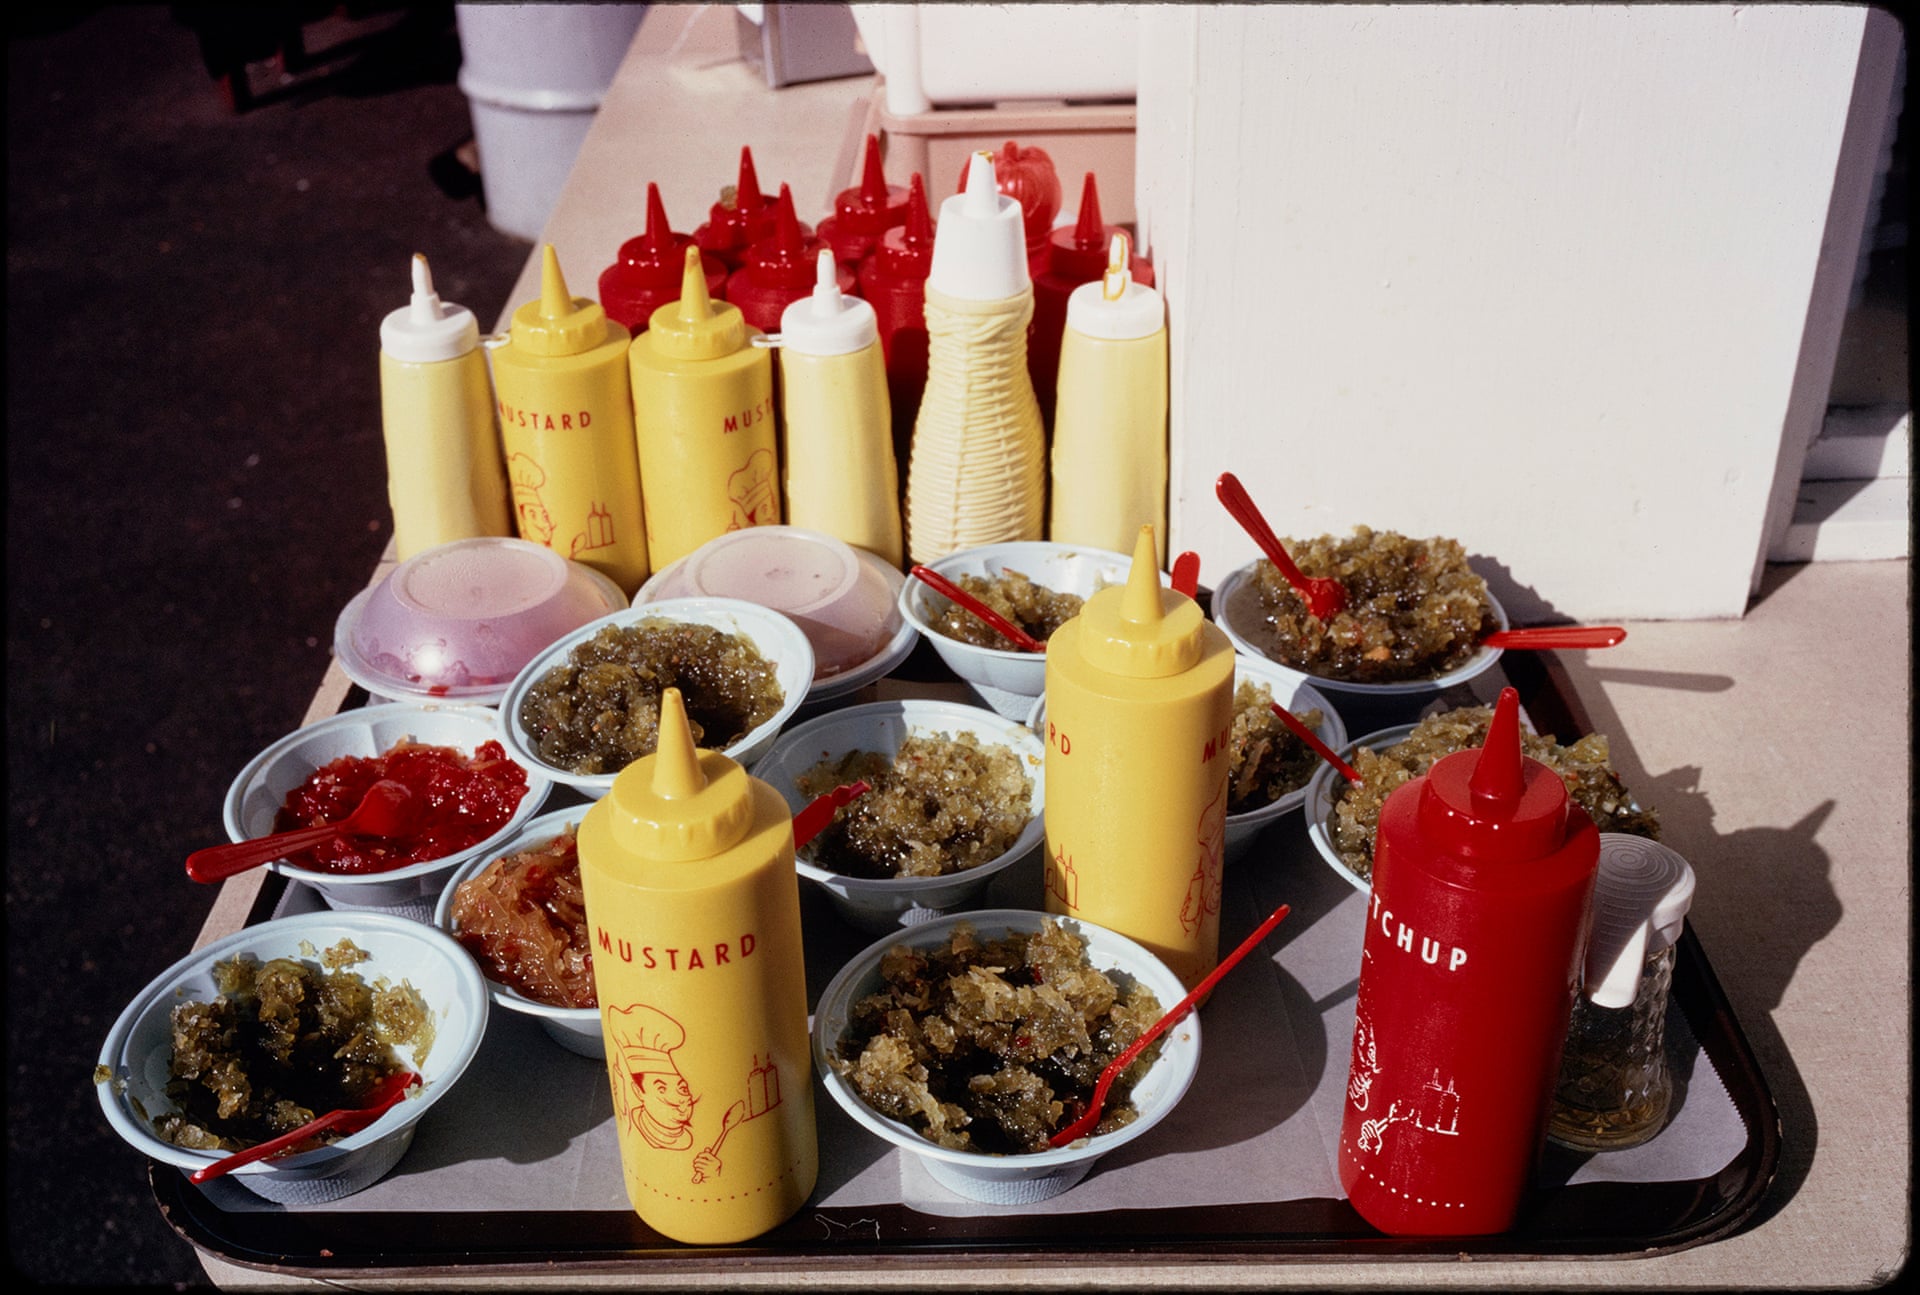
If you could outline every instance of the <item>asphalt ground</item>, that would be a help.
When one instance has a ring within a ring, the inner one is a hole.
[[[7,1224],[10,1273],[34,1287],[208,1286],[195,1252],[162,1217],[149,1188],[147,1162],[109,1128],[90,1077],[111,1022],[146,983],[189,950],[213,899],[181,870],[187,852],[224,839],[220,804],[229,782],[252,755],[297,726],[327,665],[335,617],[366,581],[390,537],[378,395],[378,320],[406,300],[410,255],[427,253],[441,294],[492,320],[531,248],[487,224],[476,184],[453,160],[471,133],[451,6],[304,8],[307,63],[290,74],[268,60],[247,69],[252,101],[234,111],[209,72],[193,29],[166,6],[10,11],[8,36],[7,997]]]

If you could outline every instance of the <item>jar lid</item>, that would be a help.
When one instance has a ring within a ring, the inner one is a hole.
[[[1674,850],[1647,838],[1619,833],[1602,833],[1584,982],[1586,996],[1598,1006],[1612,1008],[1630,1007],[1637,995],[1641,973],[1647,959],[1673,945],[1680,936],[1695,888],[1695,876],[1688,862]]]

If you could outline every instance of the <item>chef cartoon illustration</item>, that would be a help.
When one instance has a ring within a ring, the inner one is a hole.
[[[676,1019],[646,1004],[608,1010],[609,1033],[618,1048],[628,1084],[615,1086],[624,1126],[640,1134],[650,1146],[670,1152],[694,1148],[693,1118],[699,1099],[690,1089],[671,1054],[685,1043],[685,1029]],[[697,1152],[692,1160],[696,1182],[723,1171],[715,1146]]]

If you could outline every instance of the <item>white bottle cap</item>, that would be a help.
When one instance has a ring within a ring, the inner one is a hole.
[[[429,363],[459,358],[475,349],[479,343],[478,324],[470,309],[442,301],[434,290],[426,257],[416,253],[412,261],[412,297],[409,305],[388,313],[380,325],[381,348],[395,359],[408,362]]]
[[[1634,1002],[1645,960],[1677,942],[1695,889],[1695,875],[1686,860],[1670,848],[1639,836],[1602,832],[1583,993],[1598,1007],[1625,1008]]]
[[[999,192],[990,152],[977,152],[972,155],[965,191],[947,198],[940,207],[927,286],[950,297],[975,301],[1000,301],[1031,287],[1022,210],[1018,201]]]
[[[1068,297],[1066,326],[1084,336],[1108,340],[1131,340],[1150,336],[1161,330],[1165,321],[1165,299],[1155,289],[1133,282],[1129,267],[1130,249],[1126,233],[1115,233],[1111,239],[1108,270],[1102,279],[1076,287]]]
[[[862,350],[879,340],[875,310],[867,301],[840,292],[833,252],[824,247],[819,251],[816,287],[809,296],[790,303],[781,314],[780,343],[784,349],[817,356],[848,354]]]

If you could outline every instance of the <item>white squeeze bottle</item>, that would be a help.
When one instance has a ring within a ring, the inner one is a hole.
[[[832,250],[823,247],[818,254],[818,277],[813,293],[785,307],[777,340],[781,373],[781,462],[786,518],[791,525],[822,532],[877,555],[898,569],[903,563],[897,463],[892,442],[890,397],[875,311],[866,301],[840,292]]]
[[[1130,277],[1128,236],[1116,232],[1111,241],[1108,268],[1102,280],[1081,285],[1070,294],[1060,352],[1052,459],[1052,494],[1049,540],[1125,552],[1143,524],[1152,524],[1158,545],[1155,559],[1165,567],[1168,469],[1168,344],[1163,297]]]
[[[1020,203],[998,192],[990,153],[976,152],[971,160],[965,191],[942,202],[924,299],[929,353],[927,382],[913,433],[906,499],[907,549],[912,563],[931,562],[958,550],[988,543],[1042,539],[1046,472],[1044,431],[1027,366],[1027,331],[1034,304]]]
[[[464,306],[443,302],[435,291],[426,257],[415,253],[411,264],[412,292],[409,304],[391,312],[381,320],[379,364],[383,430],[397,557],[403,561],[425,549],[459,539],[512,534],[508,486],[488,371],[474,314]]]

